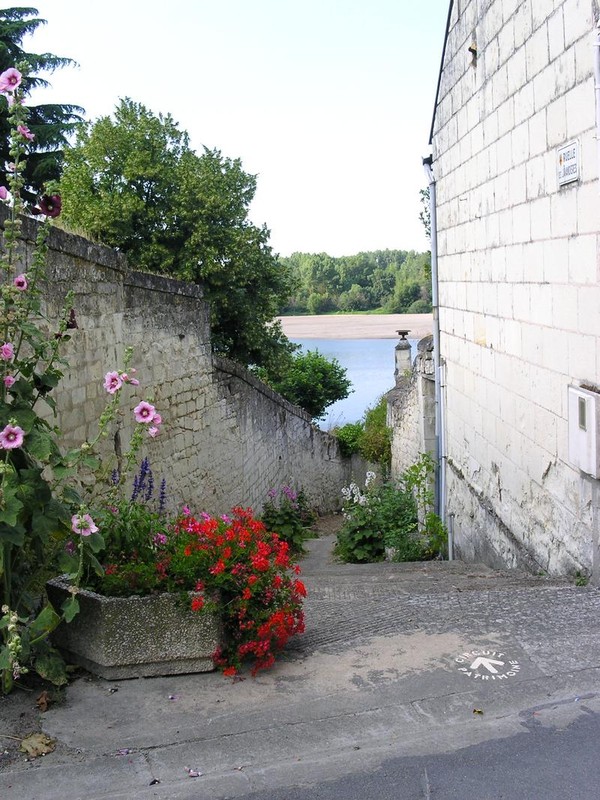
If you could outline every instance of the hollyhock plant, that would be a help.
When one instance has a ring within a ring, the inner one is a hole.
[[[23,429],[17,425],[14,420],[11,420],[0,433],[0,449],[10,450],[22,447],[25,433]]]
[[[114,394],[120,389],[123,384],[123,379],[117,371],[113,371],[106,373],[103,386],[109,394]]]
[[[155,407],[147,401],[142,401],[133,409],[135,420],[140,423],[149,424],[153,422],[156,411]]]
[[[44,215],[49,218],[55,218],[60,215],[62,208],[62,201],[60,195],[56,194],[52,195],[43,195],[38,201],[38,206],[32,208],[31,213],[35,215]]]
[[[22,78],[22,73],[12,66],[0,74],[0,93],[13,92],[20,86]]]
[[[88,514],[79,513],[72,516],[71,521],[71,527],[73,532],[81,535],[82,536],[89,536],[93,533],[98,532],[98,528],[95,524],[91,516]]]
[[[18,133],[27,141],[34,141],[35,136],[26,125],[18,125],[17,128]]]
[[[14,357],[14,345],[10,342],[5,342],[0,348],[0,359],[6,361],[11,361]]]

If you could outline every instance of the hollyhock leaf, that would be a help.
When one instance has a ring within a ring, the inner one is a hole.
[[[103,537],[100,532],[95,532],[86,537],[86,544],[94,554],[102,551],[105,546],[105,542]]]
[[[25,528],[17,523],[16,520],[19,512],[22,508],[22,504],[18,503],[19,507],[16,514],[14,516],[15,521],[13,525],[4,520],[4,516],[7,515],[8,508],[6,508],[0,512],[0,542],[4,542],[15,545],[19,547],[23,547],[25,540]],[[7,506],[10,505],[8,501]]]
[[[63,500],[68,504],[74,506],[79,506],[83,503],[81,497],[77,491],[72,487],[68,486],[63,489]]]
[[[38,418],[36,413],[32,410],[28,408],[20,408],[10,407],[10,417],[15,420],[15,424],[22,429],[26,435],[30,433],[35,423]]]
[[[34,373],[33,378],[36,389],[42,394],[57,386],[63,374],[57,370],[49,370],[41,374]]]
[[[53,648],[49,648],[48,651],[39,656],[35,660],[35,670],[41,677],[57,686],[65,685],[68,681],[68,677],[65,663],[61,655]]]
[[[100,459],[90,454],[86,454],[82,459],[81,463],[93,471],[97,470],[100,467],[101,463]]]
[[[54,478],[58,480],[63,480],[76,474],[77,472],[77,467],[73,466],[67,466],[63,464],[57,464],[52,467]]]
[[[3,646],[0,650],[0,672],[6,670],[10,670],[12,662],[8,646]]]
[[[43,542],[47,542],[49,538],[56,534],[59,528],[56,523],[56,521],[48,520],[44,513],[35,513],[32,518],[31,528],[36,537]]]
[[[26,402],[32,398],[34,390],[31,383],[23,378],[19,378],[11,387],[11,392],[15,399]]]
[[[61,617],[57,614],[52,605],[47,604],[40,612],[36,618],[29,624],[30,638],[30,642],[39,637],[44,637],[50,634],[58,625],[61,621]]]
[[[55,444],[54,439],[51,433],[37,429],[32,430],[27,439],[27,448],[33,457],[37,459],[41,462],[46,462],[55,449]]]
[[[7,531],[14,529],[16,530],[19,516],[24,507],[22,502],[16,496],[16,492],[11,492],[7,486],[5,486],[2,508],[0,510],[0,522],[8,526]],[[17,544],[17,540],[22,541],[22,537],[17,532],[13,535],[5,534],[0,530],[0,537]]]
[[[79,613],[80,607],[78,599],[75,595],[70,595],[63,603],[61,606],[64,618],[67,623],[71,622],[74,617]]]

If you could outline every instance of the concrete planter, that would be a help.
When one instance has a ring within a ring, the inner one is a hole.
[[[52,635],[52,641],[71,663],[78,664],[93,673],[108,680],[210,671],[214,669],[212,655],[222,639],[222,631],[217,614],[192,612],[176,594],[123,597],[106,597],[87,590],[79,590],[77,595],[81,610],[69,624],[62,623]],[[48,581],[47,590],[51,603],[58,609],[69,594],[69,583],[61,578]]]

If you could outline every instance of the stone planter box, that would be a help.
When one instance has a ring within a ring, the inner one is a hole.
[[[121,597],[106,597],[87,590],[79,590],[77,595],[81,610],[70,623],[62,623],[52,635],[52,641],[70,663],[78,664],[94,674],[109,680],[211,671],[214,667],[212,655],[222,640],[222,632],[217,613],[192,612],[190,608],[182,603],[179,594]],[[58,609],[69,594],[69,583],[61,577],[47,582],[47,592],[51,603]]]

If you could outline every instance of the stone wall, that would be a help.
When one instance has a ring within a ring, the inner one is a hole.
[[[241,366],[211,356],[209,310],[198,286],[129,271],[124,258],[114,251],[54,228],[50,233],[45,294],[48,318],[56,320],[68,290],[72,291],[77,328],[69,331],[73,338],[60,347],[70,362],[57,393],[58,423],[64,434],[62,441],[65,447],[76,446],[96,435],[97,422],[108,397],[101,383],[106,372],[122,368],[125,348],[131,346],[140,387],[125,387],[124,416],[118,423],[118,437],[104,442],[105,451],[125,451],[132,429],[131,407],[141,399],[151,399],[163,417],[162,431],[156,439],[148,438],[143,445],[157,479],[167,478],[171,507],[186,502],[195,509],[221,514],[237,503],[260,510],[269,489],[286,482],[306,491],[310,501],[322,512],[339,508],[341,487],[360,474],[364,466],[341,457],[336,439],[315,427],[306,413],[270,390]],[[24,220],[24,267],[31,263],[36,222]],[[52,322],[49,335],[57,329]]]
[[[600,318],[598,176],[593,64],[598,3],[593,0],[461,0],[453,5],[434,123],[434,166],[438,200],[441,354],[446,364],[447,395],[448,511],[455,516],[456,549],[463,557],[557,573],[592,570],[597,560],[599,484],[569,463],[567,431],[567,386],[600,382]],[[580,144],[580,179],[560,187],[557,180],[558,148],[573,140]]]
[[[394,478],[400,477],[405,470],[416,462],[421,454],[426,452],[435,458],[436,449],[435,434],[435,398],[433,353],[432,336],[427,336],[418,343],[417,355],[411,370],[407,375],[397,371],[396,387],[387,393],[388,413],[388,424],[392,431],[392,454],[391,473]]]

